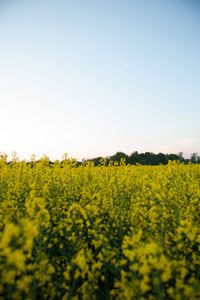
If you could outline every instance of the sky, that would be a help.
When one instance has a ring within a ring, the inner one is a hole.
[[[197,152],[200,156],[200,2],[192,0],[80,0],[0,0],[0,152],[5,152],[11,160],[12,151],[16,151],[20,160],[24,159],[29,160],[33,153],[38,160],[45,154],[52,160],[61,160],[64,153],[68,153],[68,157],[79,160],[113,155],[120,150],[129,155],[134,152],[175,153],[183,152],[184,158],[189,158],[192,152]]]

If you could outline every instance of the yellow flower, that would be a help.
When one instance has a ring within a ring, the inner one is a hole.
[[[14,250],[7,258],[8,263],[11,264],[15,265],[19,270],[25,270],[25,265],[26,257],[21,249],[16,249],[18,250]]]
[[[148,285],[148,281],[144,280],[141,280],[140,283],[140,287],[141,293],[145,293],[149,291],[150,289],[151,291],[151,287],[152,286]]]

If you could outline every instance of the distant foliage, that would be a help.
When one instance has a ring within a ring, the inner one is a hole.
[[[117,152],[116,154],[106,158],[106,162],[107,166],[110,162],[110,161],[115,162],[117,162],[119,165],[122,158],[125,159],[125,163],[128,164],[135,165],[138,163],[142,165],[157,165],[161,164],[166,165],[170,161],[177,161],[184,162],[186,165],[190,161],[193,163],[200,163],[200,158],[197,153],[192,153],[191,156],[190,160],[188,159],[184,159],[183,154],[183,152],[179,152],[179,154],[165,154],[161,153],[155,154],[151,152],[140,153],[140,154],[136,151],[129,156],[123,152]],[[96,158],[85,160],[94,162],[94,164],[96,167],[99,163],[100,157]]]

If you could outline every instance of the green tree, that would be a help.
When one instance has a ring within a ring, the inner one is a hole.
[[[191,154],[191,158],[190,158],[192,162],[193,163],[197,162],[198,153],[195,153],[195,152]]]
[[[184,160],[183,156],[183,152],[179,152],[178,154],[180,162],[182,162]]]
[[[168,160],[167,159],[166,155],[162,153],[158,153],[157,156],[158,160],[159,158],[159,163],[164,164],[162,165],[166,165]]]
[[[174,161],[175,160],[179,160],[179,156],[175,154],[167,154],[167,160],[170,161],[168,160]]]
[[[129,156],[123,152],[117,152],[116,154],[110,157],[110,159],[111,161],[120,163],[121,159],[121,158],[125,158],[127,163],[129,159]]]
[[[135,164],[140,161],[140,157],[139,156],[138,151],[134,151],[129,157],[129,163],[131,164]]]

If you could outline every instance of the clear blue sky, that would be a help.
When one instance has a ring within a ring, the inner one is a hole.
[[[51,160],[62,159],[62,154],[67,152],[69,157],[78,159],[112,155],[119,151],[123,151],[129,155],[133,152],[176,153],[182,151],[184,157],[189,157],[192,152],[200,154],[200,1],[188,0],[119,0],[36,0],[32,1],[18,0],[0,0],[0,151],[8,154],[10,159],[12,151],[16,151],[20,159],[30,159],[31,154],[35,154],[38,160],[45,153]]]

